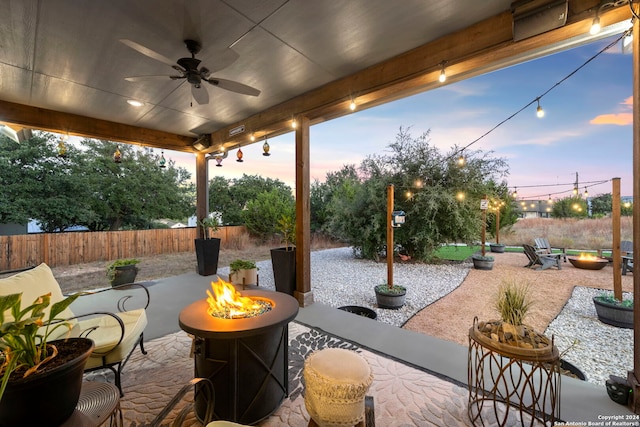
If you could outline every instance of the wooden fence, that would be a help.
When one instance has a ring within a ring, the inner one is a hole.
[[[107,261],[123,258],[133,258],[180,252],[194,251],[194,242],[198,228],[191,228],[95,232],[46,233],[6,236],[0,236],[0,272],[23,269],[44,262],[53,267],[101,261]],[[226,226],[219,229],[214,236],[220,238],[222,245],[247,233],[245,226]]]

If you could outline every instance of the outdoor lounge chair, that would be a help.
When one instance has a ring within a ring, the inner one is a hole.
[[[541,254],[546,255],[563,257],[563,262],[567,262],[566,248],[560,248],[552,247],[549,242],[547,238],[535,238],[534,240],[536,247],[536,251]],[[554,254],[553,249],[561,250],[561,254]]]
[[[135,348],[139,345],[142,353],[146,354],[143,345],[143,332],[147,324],[146,309],[149,304],[149,294],[147,289],[139,284],[127,284],[117,287],[105,289],[94,293],[141,287],[140,296],[126,295],[120,298],[117,304],[119,311],[115,313],[107,312],[101,312],[77,315],[68,307],[57,317],[69,320],[72,324],[71,336],[80,336],[92,339],[95,345],[93,352],[86,363],[84,372],[108,368],[115,374],[115,384],[123,395],[121,385],[121,372]],[[22,299],[25,304],[30,304],[41,296],[51,292],[51,305],[64,299],[61,289],[51,270],[46,264],[43,263],[36,267],[4,279],[0,279],[0,295],[8,295],[22,292]],[[130,304],[135,301],[145,307],[127,311],[123,307],[128,300]],[[64,338],[67,332],[66,328],[58,328],[57,333],[50,337],[51,340]],[[49,312],[49,306],[45,311],[45,317]],[[146,301],[138,302],[141,297]],[[90,295],[91,291],[82,295]]]
[[[523,245],[524,252],[529,260],[529,263],[524,267],[534,267],[537,265],[541,265],[535,270],[545,270],[551,267],[556,266],[560,271],[561,267],[560,258],[559,256],[551,256],[538,253],[534,247],[530,245],[524,244]]]

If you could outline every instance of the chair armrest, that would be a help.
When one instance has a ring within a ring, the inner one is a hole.
[[[133,283],[129,284],[125,284],[116,286],[109,288],[102,289],[95,291],[90,291],[82,292],[82,296],[99,294],[105,292],[109,292],[117,290],[122,290],[134,288],[142,288],[146,296],[146,302],[143,308],[146,310],[150,303],[150,295],[147,287],[139,283]],[[117,308],[119,312],[128,311],[126,308],[126,302],[134,296],[131,295],[126,295],[117,300]]]
[[[185,394],[193,388],[196,384],[200,383],[198,393],[207,393],[207,404],[205,416],[202,424],[205,426],[213,419],[214,412],[215,392],[212,381],[207,378],[193,378],[179,390],[177,394],[172,398],[158,415],[153,419],[149,425],[149,427],[159,427],[178,402],[183,398]],[[182,425],[182,421],[189,411],[190,411],[193,404],[185,406],[176,417],[176,419],[172,425]],[[195,395],[193,400],[195,403]]]
[[[58,323],[67,322],[87,317],[95,317],[100,315],[113,317],[118,324],[120,328],[120,336],[116,344],[108,351],[104,353],[101,353],[95,350],[94,350],[92,354],[102,356],[106,355],[118,347],[124,338],[125,332],[125,326],[123,321],[115,313],[107,312],[93,312],[75,316],[67,319],[54,322],[54,323]],[[78,337],[91,338],[90,334],[97,329],[97,327],[93,327],[88,329],[79,331]]]

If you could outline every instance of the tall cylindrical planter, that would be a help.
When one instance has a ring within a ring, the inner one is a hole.
[[[77,356],[57,367],[38,373],[33,374],[24,379],[11,380],[8,384],[0,403],[0,427],[23,426],[56,427],[60,425],[71,416],[79,400],[82,385],[84,366],[94,347],[93,340],[86,338],[70,338],[66,340],[61,340],[49,342],[57,346],[58,350],[57,358],[63,358],[68,354],[77,352]]]
[[[295,248],[277,248],[271,250],[272,265],[273,269],[276,291],[285,293],[293,296],[296,286],[296,253]]]
[[[219,254],[221,239],[217,238],[213,238],[209,239],[195,239],[195,244],[197,260],[197,270],[198,274],[205,276],[216,274],[218,265]]]

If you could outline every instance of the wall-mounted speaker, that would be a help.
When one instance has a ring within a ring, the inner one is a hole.
[[[512,3],[511,7],[513,19],[513,40],[518,41],[564,26],[567,20],[568,6],[568,0],[521,0]]]

